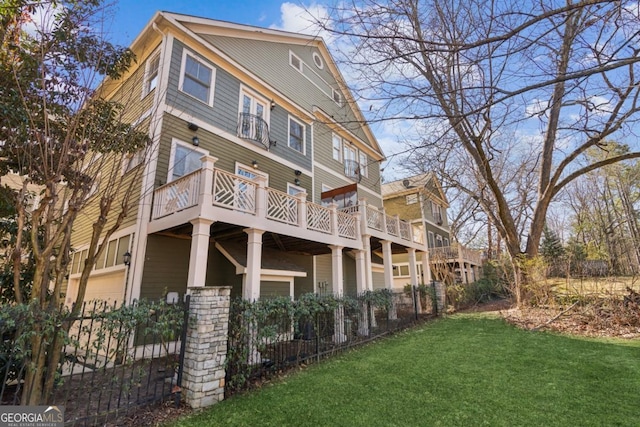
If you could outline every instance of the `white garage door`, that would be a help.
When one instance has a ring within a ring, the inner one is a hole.
[[[84,301],[87,302],[94,300],[100,300],[107,301],[111,304],[115,303],[118,305],[122,303],[124,295],[125,270],[117,272],[111,273],[91,277],[88,282]],[[77,295],[77,279],[72,281],[69,294],[75,301],[75,295]]]

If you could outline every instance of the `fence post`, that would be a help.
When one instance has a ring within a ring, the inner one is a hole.
[[[194,287],[190,289],[189,319],[186,339],[183,343],[184,349],[184,362],[182,380],[182,391],[186,402],[193,408],[201,408],[212,405],[224,399],[225,372],[225,363],[227,347],[230,297],[231,287]]]

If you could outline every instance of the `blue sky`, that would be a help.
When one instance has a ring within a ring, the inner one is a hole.
[[[295,19],[296,9],[303,4],[293,1],[288,3],[281,0],[245,0],[241,1],[219,0],[213,0],[189,3],[189,2],[170,0],[149,1],[121,0],[115,3],[114,11],[116,11],[110,39],[120,44],[128,45],[142,29],[157,10],[162,10],[205,17],[214,19],[259,26],[284,28],[291,25],[291,20]]]

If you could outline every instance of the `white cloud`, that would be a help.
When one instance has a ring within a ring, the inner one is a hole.
[[[281,14],[280,23],[273,25],[269,28],[292,32],[322,37],[328,45],[332,38],[332,34],[328,31],[324,30],[319,22],[327,23],[329,19],[329,12],[326,6],[314,3],[308,5],[285,2],[280,7]]]
[[[23,27],[23,29],[29,36],[38,38],[38,34],[44,34],[52,31],[55,20],[55,16],[63,10],[63,6],[59,5],[54,5],[48,2],[46,3],[35,7],[35,12],[29,16],[29,20]]]

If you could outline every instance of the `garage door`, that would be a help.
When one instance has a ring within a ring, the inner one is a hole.
[[[98,300],[107,301],[112,304],[115,303],[119,305],[123,300],[124,292],[125,270],[107,274],[94,276],[89,279],[87,287],[84,301],[87,302],[94,300]],[[75,300],[75,295],[77,295],[77,279],[72,281],[69,291],[69,295]]]

